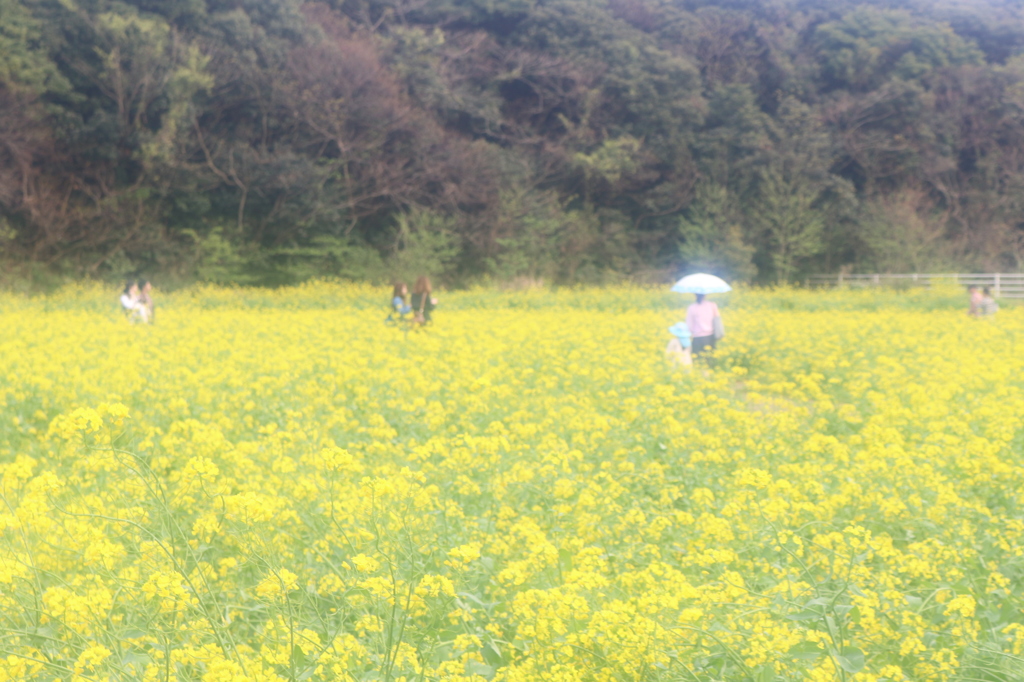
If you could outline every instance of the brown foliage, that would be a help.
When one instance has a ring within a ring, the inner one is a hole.
[[[412,102],[392,73],[383,66],[372,35],[349,29],[340,17],[326,12],[322,5],[308,8],[329,38],[322,43],[294,48],[288,55],[285,75],[277,81],[279,102],[305,130],[307,148],[336,165],[344,180],[348,211],[356,219],[389,208],[417,205],[471,211],[493,203],[496,198],[496,179],[480,150],[470,142],[442,128],[432,116]]]

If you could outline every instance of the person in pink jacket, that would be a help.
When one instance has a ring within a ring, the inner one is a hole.
[[[686,323],[691,333],[692,339],[692,352],[695,357],[709,349],[713,350],[715,346],[714,323],[715,318],[721,317],[716,303],[705,300],[705,294],[696,294],[696,301],[687,308]]]
[[[981,317],[981,306],[983,298],[983,294],[979,290],[977,286],[972,285],[968,287],[969,297],[969,309],[968,314],[973,317]]]

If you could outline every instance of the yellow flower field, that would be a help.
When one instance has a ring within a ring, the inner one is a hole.
[[[36,300],[0,294],[0,680],[381,680],[522,681],[1023,680],[1024,664],[1024,308],[1007,307],[993,320],[968,319],[959,293],[738,291],[723,299],[727,336],[711,372],[673,370],[661,353],[685,300],[663,291],[634,288],[516,292],[471,291],[443,296],[433,329],[409,332],[383,324],[387,292],[357,285],[315,284],[283,291],[193,289],[158,298],[157,325],[132,327],[116,311],[116,294],[86,285]]]

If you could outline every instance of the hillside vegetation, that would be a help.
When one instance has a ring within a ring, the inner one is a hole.
[[[191,0],[0,0],[0,246],[6,279],[156,274],[171,280],[281,284],[324,275],[376,280],[425,272],[454,283],[484,278],[598,282],[627,277],[660,279],[684,269],[706,269],[740,279],[783,282],[813,271],[857,270],[1018,269],[1024,254],[1024,15],[1018,3],[955,0],[874,2],[843,0]]]

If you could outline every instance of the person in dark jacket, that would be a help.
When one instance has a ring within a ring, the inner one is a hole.
[[[426,324],[432,321],[432,316],[431,314],[437,303],[437,299],[432,297],[432,288],[429,278],[425,276],[420,276],[415,283],[411,299],[411,308],[414,315],[414,321],[419,324]]]

